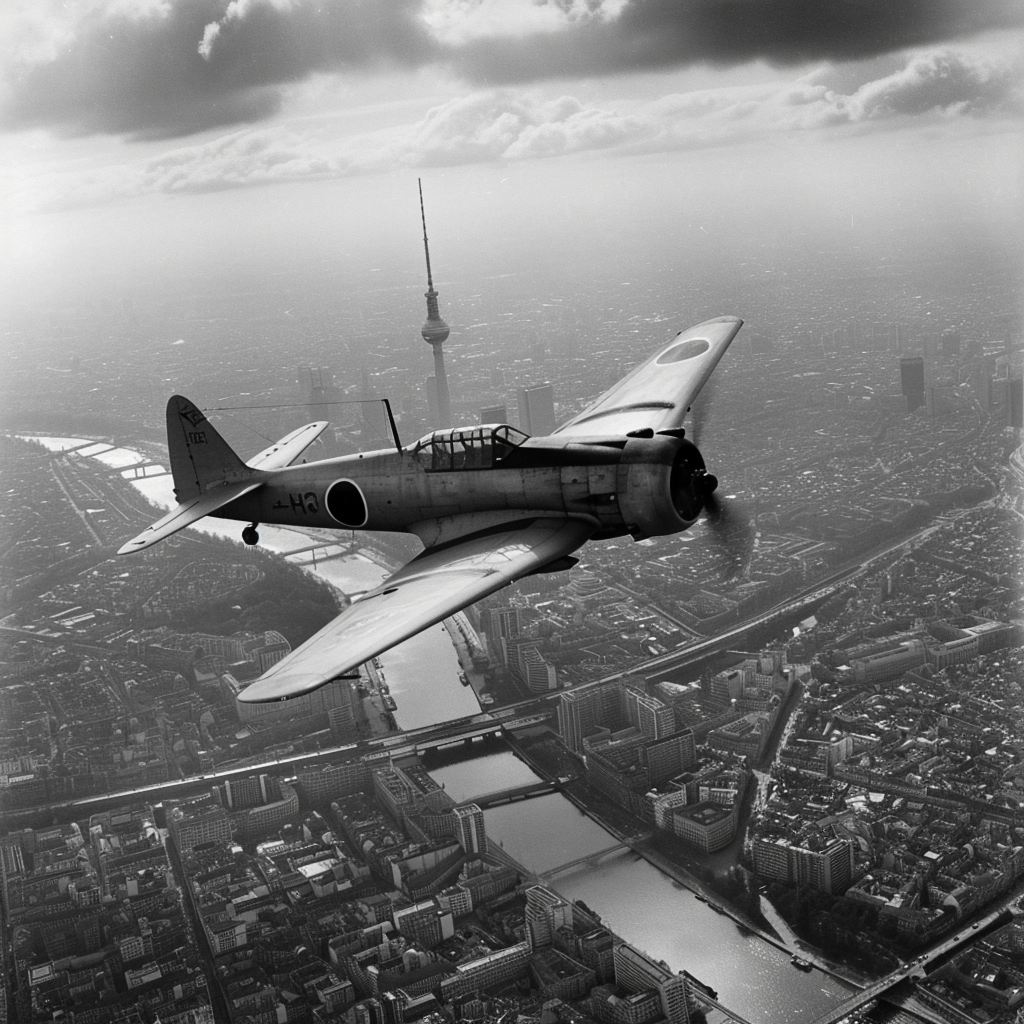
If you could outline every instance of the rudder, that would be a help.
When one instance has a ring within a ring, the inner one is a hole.
[[[176,499],[182,503],[205,492],[213,485],[240,482],[254,477],[253,470],[246,466],[197,407],[186,398],[175,394],[169,399],[166,412],[168,451]]]

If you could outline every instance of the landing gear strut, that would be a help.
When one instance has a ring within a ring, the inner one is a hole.
[[[245,544],[250,546],[258,544],[259,540],[259,535],[256,527],[259,524],[253,523],[242,530],[242,539]]]

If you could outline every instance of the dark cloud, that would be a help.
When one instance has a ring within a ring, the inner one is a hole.
[[[0,113],[0,128],[44,127],[66,134],[106,133],[137,138],[166,138],[261,121],[280,109],[285,88],[312,75],[442,65],[473,83],[508,84],[548,79],[626,73],[704,63],[726,65],[761,59],[774,64],[866,60],[909,47],[963,38],[1024,23],[1024,5],[1018,0],[630,0],[618,16],[605,15],[598,0],[574,4],[553,0],[565,19],[561,28],[543,32],[488,36],[458,43],[434,36],[423,16],[422,0],[166,0],[127,15],[128,4],[83,17],[49,54],[5,61],[7,83]]]
[[[474,41],[452,56],[455,68],[470,81],[491,84],[512,84],[553,77],[579,77],[666,69],[696,64],[733,65],[759,59],[778,66],[825,60],[840,62],[862,60],[912,47],[959,39],[1024,24],[1024,5],[1018,0],[631,0],[618,18],[607,20],[599,16],[579,20],[566,31],[512,40],[492,38]]]
[[[276,112],[282,101],[282,88],[318,72],[420,65],[434,56],[436,47],[418,19],[419,0],[335,0],[321,4],[224,3],[211,0],[185,0],[141,16],[114,13],[84,21],[74,36],[52,59],[21,64],[8,61],[8,93],[0,121],[6,128],[48,127],[67,135],[106,133],[145,139],[182,136],[213,128],[256,122]],[[198,49],[210,24],[220,25],[209,60]],[[224,17],[231,9],[244,11],[243,17]]]
[[[629,154],[695,150],[741,144],[803,132],[889,130],[909,123],[956,131],[965,119],[989,118],[1015,124],[1024,110],[1024,88],[1018,62],[940,50],[907,55],[895,69],[846,92],[833,88],[827,69],[782,82],[669,94],[643,104],[630,103],[628,111],[588,105],[570,94],[546,101],[532,89],[483,90],[434,106],[420,121],[396,125],[329,143],[280,126],[238,130],[196,145],[180,146],[133,166],[117,165],[32,179],[30,207],[49,210],[95,205],[117,199],[151,193],[184,194],[254,187],[284,182],[356,175],[397,168],[511,162],[599,151]]]

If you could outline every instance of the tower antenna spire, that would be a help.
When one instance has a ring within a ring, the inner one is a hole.
[[[428,282],[428,289],[425,295],[427,302],[427,318],[421,329],[422,339],[432,346],[435,366],[434,384],[436,397],[437,416],[443,428],[451,425],[450,395],[445,371],[442,348],[444,341],[449,337],[450,329],[439,313],[438,294],[433,285],[425,218],[425,214],[421,179],[418,179],[419,196]]]
[[[423,229],[423,235],[428,281],[428,290],[433,291],[432,277],[427,233],[425,219],[425,214],[422,187],[422,181],[418,178],[419,197],[421,212],[421,218]]]

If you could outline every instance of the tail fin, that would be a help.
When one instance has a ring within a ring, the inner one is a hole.
[[[180,504],[208,491],[211,485],[234,483],[251,480],[255,474],[234,452],[200,410],[186,398],[176,395],[169,399],[166,412],[168,451],[176,498]]]

